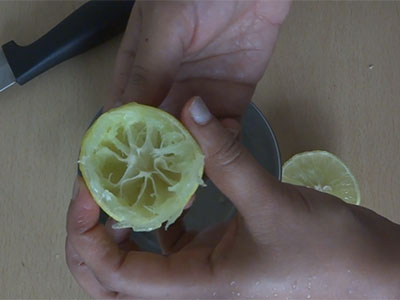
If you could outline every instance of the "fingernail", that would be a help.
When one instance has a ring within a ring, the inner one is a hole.
[[[77,177],[74,182],[73,190],[72,199],[74,199],[78,196],[80,187],[80,183],[78,177]]]
[[[207,107],[201,98],[197,96],[192,103],[189,109],[191,116],[195,123],[199,124],[200,125],[204,125],[210,121],[212,117],[212,116]]]

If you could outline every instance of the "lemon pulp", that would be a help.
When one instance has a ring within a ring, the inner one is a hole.
[[[338,197],[348,203],[359,205],[360,201],[360,190],[356,179],[349,169],[341,160],[331,153],[324,151],[310,151],[295,155],[284,164],[282,175],[282,181],[288,183],[312,188],[319,191],[328,193]]]
[[[204,166],[204,157],[199,146],[182,124],[171,115],[159,109],[135,103],[131,103],[111,110],[100,116],[87,132],[82,142],[79,162],[79,166],[86,184],[94,199],[105,212],[117,221],[116,228],[123,228],[130,227],[136,231],[148,231],[158,228],[166,221],[166,228],[177,219],[188,201],[200,184]]]

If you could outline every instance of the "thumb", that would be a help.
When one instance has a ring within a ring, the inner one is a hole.
[[[237,140],[235,135],[228,129],[224,128],[218,120],[212,116],[205,104],[199,97],[193,97],[184,108],[182,114],[182,118],[184,123],[200,145],[205,155],[205,168],[207,175],[213,182],[234,204],[248,225],[253,223],[256,227],[259,223],[260,217],[264,219],[273,213],[276,213],[276,208],[284,194],[284,189],[282,184],[265,170],[258,163],[252,156]],[[231,123],[236,121],[224,119],[223,124]]]

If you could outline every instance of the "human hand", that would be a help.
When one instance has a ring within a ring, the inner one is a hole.
[[[105,106],[106,110],[119,102],[125,103],[134,101],[158,107],[163,101],[162,108],[178,116],[186,100],[197,94],[205,99],[212,112],[218,117],[240,117],[249,103],[257,82],[263,75],[274,46],[280,26],[288,12],[290,4],[288,1],[261,1],[137,1],[135,5],[119,50],[116,61],[112,96]]]
[[[200,144],[205,155],[205,172],[214,183],[234,204],[238,210],[238,215],[233,221],[199,233],[190,239],[185,234],[170,254],[163,256],[139,251],[129,239],[129,230],[112,230],[108,223],[105,227],[98,223],[99,208],[91,197],[83,181],[79,178],[77,193],[71,203],[68,214],[66,251],[69,268],[81,286],[92,296],[98,298],[226,299],[271,298],[321,298],[325,299],[374,298],[400,298],[400,226],[395,224],[367,209],[346,204],[338,198],[312,190],[281,183],[264,170],[238,142],[233,133],[240,126],[234,119],[225,119],[220,122],[208,112],[201,100],[193,98],[183,109],[182,120]]]

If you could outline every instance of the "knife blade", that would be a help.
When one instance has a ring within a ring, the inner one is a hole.
[[[47,33],[40,38],[29,45],[25,46],[17,45],[13,40],[3,45],[0,50],[0,92],[16,83],[22,85],[51,68],[108,40],[122,32],[125,28],[135,1],[117,0],[101,1],[91,0],[80,7],[71,14]]]
[[[10,67],[4,54],[2,49],[0,49],[0,92],[1,92],[14,84],[15,84],[15,78],[13,73]]]

